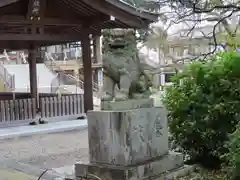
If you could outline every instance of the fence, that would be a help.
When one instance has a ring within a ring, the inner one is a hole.
[[[73,95],[57,97],[44,97],[39,100],[42,117],[54,117],[59,116],[70,115],[79,114],[84,112],[83,101],[83,95],[81,94],[77,95]]]
[[[40,97],[39,102],[40,110],[41,108],[42,117],[55,117],[60,116],[73,115],[80,114],[84,112],[83,101],[83,97],[82,93],[77,95],[72,95],[57,97],[59,96],[51,97]],[[6,100],[4,100],[0,101],[0,121],[1,123],[6,122],[8,122],[20,120],[27,120],[32,119],[35,117],[36,111],[36,100],[30,98],[28,99]]]

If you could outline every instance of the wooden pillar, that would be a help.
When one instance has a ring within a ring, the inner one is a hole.
[[[94,51],[94,58],[96,61],[96,63],[101,64],[102,64],[102,41],[101,36],[95,36],[94,39],[93,47]],[[102,74],[102,68],[97,68],[95,71],[95,77],[94,82],[97,82],[99,87],[100,86],[102,86],[102,76],[98,76],[101,74]],[[100,90],[101,87],[98,89]]]
[[[90,38],[88,34],[82,41],[82,54],[83,62],[84,80],[84,109],[85,113],[89,110],[93,110],[93,96],[92,79],[92,68],[91,55]]]
[[[31,96],[32,98],[36,98],[37,101],[37,76],[36,59],[36,47],[33,45],[32,44],[28,51],[28,56],[29,68],[30,84],[30,90]]]
[[[101,37],[99,36],[95,36],[93,42],[93,48],[94,54],[93,52],[95,61],[94,63],[100,63],[102,62],[102,58],[101,43]]]

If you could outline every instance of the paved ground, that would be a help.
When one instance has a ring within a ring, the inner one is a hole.
[[[29,175],[25,173],[18,171],[10,169],[2,168],[4,169],[0,169],[0,176],[1,180],[13,180],[15,179],[20,180],[37,180],[37,177],[35,176]]]
[[[43,170],[53,168],[58,168],[64,166],[69,166],[75,164],[76,161],[81,160],[83,161],[88,160],[88,149],[87,130],[74,130],[76,131],[58,133],[52,134],[39,135],[35,135],[31,137],[24,137],[6,140],[0,140],[0,165],[2,169],[0,169],[0,178],[1,180],[5,180],[3,176],[1,177],[2,174],[11,174],[12,178],[6,180],[10,180],[14,180],[14,172],[12,172],[16,170],[25,172],[23,176],[27,174],[30,175],[26,180],[34,179],[34,177],[38,176],[40,172],[39,169]],[[12,171],[11,173],[2,173],[2,172]]]
[[[51,133],[63,132],[75,130],[80,130],[87,129],[87,121],[86,119],[84,120],[71,120],[61,121],[55,122],[49,121],[49,123],[42,125],[33,126],[25,125],[21,125],[12,127],[8,127],[8,126],[0,128],[0,140],[5,139],[9,139],[15,137],[30,136],[38,134],[38,135],[42,134]]]

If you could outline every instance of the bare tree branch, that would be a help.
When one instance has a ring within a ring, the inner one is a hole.
[[[197,32],[202,34],[202,38],[207,39],[205,40],[213,41],[213,43],[209,43],[209,46],[214,46],[212,51],[207,52],[199,55],[200,58],[201,56],[203,61],[206,57],[216,52],[219,46],[223,47],[222,43],[218,42],[217,35],[218,34],[226,32],[229,37],[236,37],[240,23],[240,18],[235,28],[233,30],[230,18],[235,14],[240,13],[240,1],[236,0],[231,3],[221,0],[215,2],[215,5],[212,1],[204,0],[171,0],[169,4],[165,2],[165,6],[169,6],[171,10],[172,16],[173,18],[169,20],[171,25],[178,24],[185,24],[190,27],[186,33],[183,36],[180,32],[180,37],[186,37],[190,39],[194,39],[194,33]],[[199,24],[204,24],[204,22],[216,22],[212,27],[212,33],[206,33],[198,29]],[[163,7],[163,0],[158,1]],[[225,31],[220,32],[221,27],[223,27]],[[226,45],[231,45],[227,42],[225,42]]]

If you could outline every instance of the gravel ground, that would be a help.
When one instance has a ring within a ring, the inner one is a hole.
[[[77,161],[81,160],[83,161],[88,160],[88,138],[87,140],[88,135],[87,131],[71,131],[73,132],[58,133],[54,134],[36,135],[31,137],[27,137],[16,139],[4,140],[0,141],[0,162],[1,164],[6,161],[10,162],[13,161],[17,161],[28,164],[33,165],[37,167],[44,168],[56,168],[68,165],[73,165]]]

